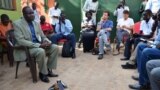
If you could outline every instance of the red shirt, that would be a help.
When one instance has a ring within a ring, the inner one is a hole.
[[[41,24],[41,28],[44,33],[44,31],[53,30],[52,26],[50,25],[52,24],[47,23],[43,23],[45,24]]]

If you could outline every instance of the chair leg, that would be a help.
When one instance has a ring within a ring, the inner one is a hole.
[[[7,55],[10,67],[13,67],[14,60],[13,53],[13,49],[11,47],[10,50],[7,50]]]
[[[37,74],[36,65],[36,61],[34,59],[30,58],[28,58],[28,62],[30,67],[29,66],[32,77],[33,83],[36,83],[37,81]]]
[[[1,53],[0,57],[1,61],[1,65],[5,64],[4,63],[3,58],[3,53]]]
[[[16,66],[16,70],[15,79],[19,78],[18,77],[18,76],[17,73],[18,75],[18,70],[20,62],[21,61],[18,61]]]

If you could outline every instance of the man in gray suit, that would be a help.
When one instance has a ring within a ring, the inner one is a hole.
[[[35,57],[38,64],[39,70],[39,78],[44,82],[49,82],[48,76],[51,77],[58,77],[58,75],[53,73],[52,70],[52,69],[56,69],[57,65],[57,61],[58,53],[59,50],[57,46],[51,44],[51,40],[50,42],[43,33],[41,29],[39,24],[38,23],[34,21],[34,17],[35,18],[33,10],[29,7],[27,6],[22,9],[23,14],[23,18],[18,20],[13,23],[14,29],[16,31],[14,31],[16,42],[15,46],[24,46],[29,47],[29,49],[31,56]],[[20,61],[25,60],[26,58],[26,56],[24,50],[14,50],[14,56],[15,60]],[[48,60],[47,64],[45,61],[46,57],[47,54],[48,56]]]

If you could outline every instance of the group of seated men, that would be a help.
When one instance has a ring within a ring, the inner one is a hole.
[[[136,67],[138,68],[139,76],[140,77],[137,77],[133,76],[132,78],[139,81],[139,84],[134,85],[130,85],[128,86],[132,89],[142,90],[146,90],[150,88],[151,85],[152,90],[160,90],[160,85],[159,81],[160,75],[159,65],[160,53],[160,42],[159,44],[160,36],[159,30],[160,20],[160,11],[156,14],[152,14],[152,12],[150,9],[146,9],[143,13],[143,20],[141,21],[140,28],[140,32],[138,33],[133,34],[133,30],[134,22],[132,18],[129,18],[129,11],[125,10],[123,12],[123,18],[122,18],[118,21],[117,28],[117,33],[116,37],[117,41],[117,50],[119,54],[120,44],[125,35],[125,37],[127,37],[125,44],[124,56],[125,57],[120,60],[130,60],[125,64],[127,65],[122,65],[122,68],[127,69],[135,69]],[[97,35],[97,36],[99,40],[99,54],[98,59],[102,59],[103,58],[104,50],[104,46],[108,47],[109,45],[108,39],[110,35],[110,31],[111,31],[113,27],[113,22],[107,18],[109,18],[109,12],[105,11],[102,16],[101,20],[100,21],[97,25],[97,30],[99,31]],[[133,43],[134,45],[134,50],[132,54],[131,55],[132,49],[131,51],[132,45]],[[88,22],[92,20],[93,19],[87,18],[89,19]]]
[[[133,36],[128,38],[125,44],[124,56],[125,57],[120,60],[130,60],[124,65],[122,65],[122,68],[127,69],[133,69],[137,68],[138,70],[139,75],[137,76],[132,76],[133,79],[139,81],[139,83],[134,85],[130,85],[128,86],[132,89],[141,90],[149,90],[151,85],[152,90],[160,90],[159,75],[160,73],[159,68],[160,50],[160,37],[159,28],[160,22],[159,24],[160,18],[160,11],[158,11],[158,13],[154,15],[155,18],[152,17],[153,15],[151,11],[151,10],[148,9],[144,11],[143,16],[143,20],[141,21],[140,28],[140,33],[138,34],[133,34]],[[134,50],[132,54],[131,53],[132,44],[134,44]]]

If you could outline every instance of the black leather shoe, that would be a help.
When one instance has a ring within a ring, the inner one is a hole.
[[[123,69],[136,69],[136,65],[132,65],[128,63],[124,64],[126,65],[121,65]]]
[[[55,74],[51,71],[53,70],[48,69],[48,75],[46,76],[51,77],[58,77],[58,74]]]
[[[148,85],[142,85],[144,86],[137,84],[133,84],[135,85],[129,85],[130,90],[131,89],[142,90],[150,90],[150,86]]]
[[[139,81],[139,77],[137,76],[132,76],[132,79],[138,81]]]
[[[121,58],[122,61],[129,60],[129,58],[128,58],[124,57],[126,58]]]
[[[98,59],[98,60],[102,60],[103,58],[103,54],[99,54]]]
[[[48,79],[47,75],[45,75],[41,73],[39,73],[39,77],[41,80],[42,81],[46,83],[49,83],[49,79]]]
[[[72,55],[72,59],[75,59],[76,58],[76,54],[74,52]]]

